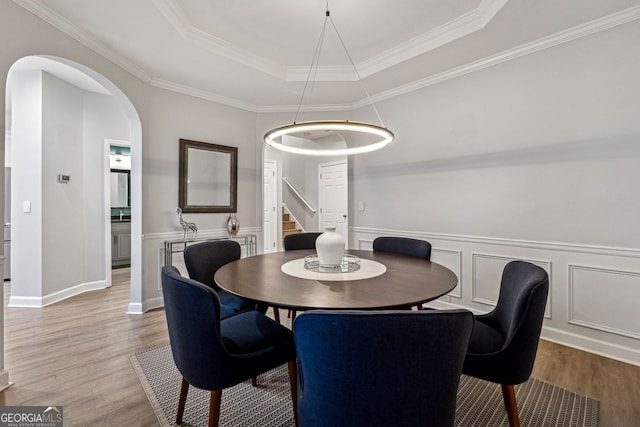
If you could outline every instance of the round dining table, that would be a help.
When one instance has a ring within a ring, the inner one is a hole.
[[[222,288],[238,296],[271,306],[302,311],[312,309],[391,309],[418,305],[439,298],[454,289],[458,282],[457,276],[449,269],[437,263],[405,255],[378,251],[346,250],[345,254],[360,258],[360,269],[352,272],[317,272],[305,270],[304,257],[315,255],[315,250],[294,250],[269,253],[240,259],[226,264],[215,273],[215,281]]]

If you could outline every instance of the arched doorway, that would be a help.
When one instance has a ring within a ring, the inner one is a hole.
[[[17,86],[19,71],[27,71],[46,73],[42,80],[55,78],[65,82],[56,86],[53,91],[68,84],[90,92],[108,94],[123,116],[128,128],[128,138],[131,143],[131,278],[130,300],[127,313],[142,313],[141,293],[141,270],[142,178],[142,158],[141,123],[139,117],[132,103],[120,89],[102,75],[80,64],[61,58],[49,56],[29,56],[16,61],[9,71],[7,82],[7,138],[11,139],[7,146],[17,148],[32,135],[12,128],[19,125],[20,118],[15,115],[20,113],[13,109],[29,108],[17,101]],[[99,260],[100,265],[104,264],[102,277],[98,280],[71,287],[74,289],[41,289],[39,295],[35,292],[36,297],[32,299],[33,289],[26,290],[26,298],[16,298],[16,305],[37,306],[92,288],[109,286],[111,267],[106,254],[108,243],[103,226],[108,219],[103,211],[102,224],[90,223],[87,227],[102,227],[103,253]],[[74,158],[66,163],[68,168],[76,171],[78,178],[85,178],[81,168],[77,163],[82,161],[73,151],[73,146],[65,147],[65,136],[70,140],[78,137],[78,133],[65,124],[66,117],[57,122],[53,129],[45,129],[50,133],[55,133],[56,138],[62,142],[56,155],[67,155]],[[50,224],[51,216],[56,209],[49,209],[45,216],[38,218],[43,227],[54,226],[63,227],[66,223],[65,218],[57,218],[57,223]],[[45,185],[51,185],[51,170],[45,169],[40,165],[41,182]],[[27,213],[27,205],[31,196],[27,195],[16,200],[20,201],[20,213]],[[66,192],[69,204],[82,199],[82,195]],[[43,256],[55,257],[57,251],[44,248]],[[105,182],[106,177],[102,176],[100,192],[106,197]],[[73,100],[63,96],[60,98],[73,105],[69,109],[78,109]],[[62,166],[58,175],[67,176],[73,182],[73,175],[66,174]],[[40,231],[34,228],[29,230],[29,235],[36,235]],[[42,214],[41,206],[36,205],[33,212]],[[56,185],[64,185],[64,179],[58,178]],[[98,218],[85,213],[85,218]],[[97,151],[103,153],[102,142]],[[49,187],[57,191],[60,187]],[[54,293],[53,300],[47,298]],[[52,241],[45,243],[51,246]],[[16,185],[15,177],[12,184]],[[20,226],[30,226],[26,223]],[[96,161],[103,161],[102,157]],[[58,164],[65,165],[64,161]]]

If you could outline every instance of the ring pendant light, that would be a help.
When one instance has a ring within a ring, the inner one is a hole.
[[[267,132],[264,136],[265,143],[281,151],[295,154],[317,156],[332,156],[357,154],[371,152],[386,147],[395,139],[394,133],[385,127],[379,114],[368,92],[364,89],[368,99],[381,125],[345,120],[322,120],[298,122],[294,119],[293,123],[275,128]],[[357,80],[361,82],[359,73],[331,17],[327,2],[324,25],[314,55],[296,113],[297,118],[315,66],[317,72],[318,61],[324,38],[327,22],[330,22],[357,76]],[[346,140],[341,136],[345,133],[355,135],[354,140],[359,140],[361,144],[344,147],[336,147],[335,138],[341,138],[346,144]],[[322,143],[323,139],[331,139],[335,144]],[[309,140],[309,136],[316,136],[315,141]]]

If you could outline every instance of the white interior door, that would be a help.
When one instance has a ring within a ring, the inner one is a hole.
[[[320,208],[319,223],[321,232],[327,226],[335,226],[337,232],[343,236],[346,242],[348,242],[348,190],[347,161],[342,162],[322,164],[318,166],[320,175],[319,202]]]
[[[263,193],[263,253],[273,252],[277,251],[277,236],[278,224],[277,219],[278,217],[276,207],[277,200],[276,169],[276,162],[272,160],[265,160],[263,168],[263,180],[264,184]]]

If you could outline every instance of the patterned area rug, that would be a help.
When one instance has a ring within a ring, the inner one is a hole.
[[[245,427],[294,426],[286,364],[258,377],[258,387],[252,387],[248,381],[223,391],[221,409],[220,426],[231,427]],[[594,400],[534,379],[515,387],[522,426],[557,426],[594,427],[598,426],[598,402]],[[165,345],[137,353],[130,358],[161,425],[174,425],[181,382],[181,376],[174,364],[169,345]],[[463,375],[459,386],[455,425],[460,427],[481,426],[508,426],[500,386]],[[190,387],[184,417],[184,426],[206,426],[208,421],[209,392]]]

